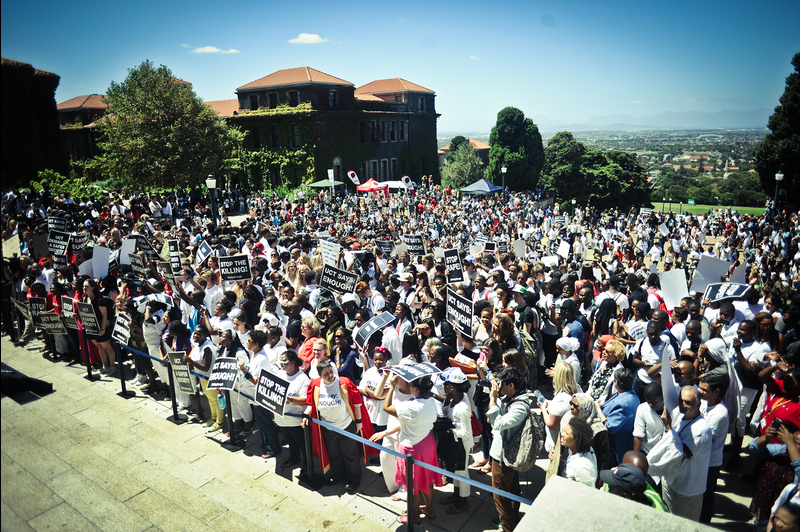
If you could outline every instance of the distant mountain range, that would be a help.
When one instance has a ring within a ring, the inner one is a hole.
[[[762,128],[766,127],[769,116],[773,113],[772,109],[761,108],[749,111],[739,111],[723,110],[716,112],[666,112],[654,115],[636,117],[626,114],[620,114],[592,117],[581,123],[568,123],[564,121],[552,120],[545,116],[537,115],[532,118],[542,131],[556,131],[566,130],[571,131],[653,129],[675,129]]]

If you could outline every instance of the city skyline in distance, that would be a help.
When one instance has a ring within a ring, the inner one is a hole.
[[[501,2],[490,5],[469,1],[453,5],[432,5],[413,0],[399,8],[354,1],[339,9],[301,0],[286,6],[247,1],[238,4],[140,1],[128,4],[102,4],[93,0],[65,4],[49,0],[35,4],[11,0],[2,3],[2,55],[62,76],[55,100],[62,102],[79,95],[105,92],[112,81],[121,82],[129,70],[147,59],[168,66],[176,77],[191,82],[196,93],[206,101],[236,98],[235,88],[280,69],[308,66],[349,81],[357,87],[377,79],[401,77],[435,91],[439,131],[489,131],[502,107],[516,106],[546,130],[562,125],[656,127],[765,127],[792,70],[791,57],[800,50],[800,3],[782,2],[760,5],[740,1],[700,5],[682,0],[667,7],[624,1],[602,4],[580,1],[568,3]]]

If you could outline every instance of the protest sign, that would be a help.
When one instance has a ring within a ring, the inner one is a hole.
[[[640,209],[640,216],[642,216],[649,217],[653,209],[642,207]]]
[[[253,277],[250,266],[250,259],[248,255],[243,254],[237,255],[220,257],[218,262],[222,280],[227,281],[247,280]]]
[[[658,226],[658,229],[661,235],[665,237],[669,235],[669,231],[666,225],[666,224],[663,223]]]
[[[120,264],[119,262],[120,250],[118,249],[111,252],[109,256],[109,271],[114,271],[118,268]]]
[[[75,302],[81,321],[84,331],[89,334],[94,335],[100,335],[100,324],[97,316],[91,303],[79,302]]]
[[[164,279],[170,287],[173,294],[177,294],[177,284],[171,263],[163,261],[158,263],[162,271],[162,275]]]
[[[171,296],[161,293],[156,294],[150,294],[150,299],[160,302],[170,307],[174,306],[173,298]]]
[[[475,243],[478,244],[482,244],[480,245],[487,243],[489,240],[488,236],[483,234],[478,234],[475,239]]]
[[[11,258],[15,256],[19,256],[21,252],[20,247],[19,235],[15,234],[6,240],[2,242],[2,253],[3,257],[7,258]]]
[[[485,242],[483,245],[483,253],[490,254],[495,254],[496,250],[496,243],[494,242]]]
[[[93,276],[97,278],[102,279],[108,275],[109,267],[109,263],[111,252],[109,248],[101,246],[93,246],[92,264]]]
[[[750,289],[750,286],[746,284],[734,283],[727,282],[725,283],[715,283],[709,284],[704,293],[703,299],[709,299],[712,303],[721,301],[727,299],[739,299],[743,297],[746,292]]]
[[[545,256],[540,259],[543,264],[548,267],[552,267],[558,264],[559,260],[559,256]]]
[[[396,245],[396,249],[397,255],[398,257],[402,255],[404,253],[408,253],[408,248],[407,244],[403,243],[400,243]]]
[[[743,263],[734,270],[731,275],[730,280],[733,283],[746,284],[746,272],[748,265],[747,262]]]
[[[133,238],[128,238],[122,242],[122,245],[120,249],[120,264],[126,265],[130,264],[129,254],[133,254],[136,253],[136,240]]]
[[[469,254],[473,256],[474,257],[481,253],[482,251],[482,245],[480,244],[474,244],[469,246]]]
[[[398,375],[407,382],[410,382],[426,375],[431,376],[442,372],[439,368],[430,363],[422,363],[418,364],[402,365],[395,366],[390,368],[390,372],[394,373]]]
[[[136,239],[137,247],[138,251],[144,252],[146,256],[148,261],[158,261],[160,257],[148,239],[145,235],[137,234],[131,235]]]
[[[325,240],[320,240],[319,244],[321,249],[324,264],[332,267],[336,267],[338,263],[339,254],[341,247],[338,243],[332,242]]]
[[[699,293],[703,293],[709,284],[722,282],[722,278],[726,275],[731,264],[730,262],[706,255],[701,255],[696,269],[694,273],[690,290]]]
[[[207,257],[211,255],[212,251],[213,251],[210,245],[204,240],[199,247],[197,252],[196,259],[196,264],[199,265],[205,261]]]
[[[464,281],[464,273],[461,260],[458,249],[449,249],[444,251],[444,258],[447,275],[447,283],[453,283]]]
[[[434,248],[434,258],[437,259],[441,257],[444,257],[444,253],[445,249],[438,246]]]
[[[472,300],[460,296],[448,286],[447,292],[446,311],[446,320],[454,324],[457,329],[465,336],[472,336],[472,329],[473,304]]]
[[[184,360],[185,352],[173,352],[171,351],[167,353],[176,384],[179,390],[190,395],[196,393],[194,383],[188,365]]]
[[[212,367],[207,384],[208,388],[216,388],[226,390],[232,390],[238,376],[239,370],[238,362],[237,358],[221,357],[216,359]]]
[[[169,253],[169,259],[168,259],[171,264],[173,272],[180,271],[181,267],[181,261],[179,244],[177,240],[167,240],[167,244]]]
[[[129,262],[133,271],[134,275],[138,277],[142,277],[146,279],[149,277],[149,269],[145,265],[143,260],[141,256],[132,252],[129,256]]]
[[[359,329],[355,336],[354,341],[360,350],[364,348],[370,336],[376,331],[394,322],[396,318],[394,314],[390,312],[383,312],[367,322]]]
[[[77,330],[79,328],[77,322],[74,312],[74,300],[68,296],[64,295],[61,296],[62,310],[62,314],[65,326],[68,328]]]
[[[68,260],[66,255],[52,255],[54,267],[57,271],[60,268],[66,267],[68,264]]]
[[[403,236],[403,239],[408,248],[408,252],[413,255],[420,256],[425,255],[426,253],[424,238],[422,235],[413,235],[407,234]]]
[[[48,231],[65,232],[67,231],[68,220],[65,218],[54,217],[48,216],[47,219]]]
[[[31,313],[29,307],[25,303],[18,300],[12,298],[12,301],[17,310],[24,316],[27,321],[32,321]]]
[[[558,248],[556,254],[566,259],[568,258],[570,253],[571,247],[569,243],[565,241],[561,240]]]
[[[78,234],[73,234],[71,238],[72,239],[73,253],[78,253],[85,248],[92,235],[86,232],[83,232]]]
[[[345,293],[353,293],[359,278],[358,274],[340,269],[324,264],[322,272],[317,282],[320,287],[336,292]]]
[[[554,217],[554,223],[557,227],[561,227],[565,225],[566,225],[566,216],[564,215],[559,215]]]
[[[28,300],[31,310],[31,314],[34,318],[40,314],[46,312],[46,298],[40,297],[29,297]]]
[[[69,246],[70,234],[65,232],[51,230],[48,235],[48,249],[52,255],[66,255]]]
[[[45,235],[37,235],[33,236],[30,242],[29,249],[32,250],[32,258],[38,261],[41,257],[47,257],[49,254],[48,241],[48,237]]]
[[[129,343],[130,331],[130,324],[132,320],[128,314],[121,313],[117,315],[114,328],[112,332],[112,338],[121,344],[126,345]]]
[[[513,242],[512,245],[516,259],[521,260],[525,255],[525,251],[526,247],[524,239],[518,239]]]
[[[66,329],[61,319],[60,315],[54,312],[47,312],[39,315],[40,325],[48,334],[66,334]]]
[[[262,368],[256,385],[255,400],[258,404],[271,411],[277,415],[283,417],[285,407],[288,394],[288,390],[289,382]]]
[[[661,290],[667,310],[671,310],[679,306],[681,299],[689,295],[684,269],[677,269],[660,273],[659,276]]]
[[[382,250],[387,257],[395,256],[395,245],[393,241],[389,240],[376,240],[375,242],[376,246]]]
[[[497,253],[499,254],[508,253],[508,242],[504,240],[502,240],[497,243]]]

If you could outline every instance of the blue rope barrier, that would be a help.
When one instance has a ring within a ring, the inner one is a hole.
[[[517,495],[501,490],[480,482],[442,469],[423,462],[414,460],[414,464],[437,473],[465,483],[523,504],[531,506],[534,502]],[[358,436],[345,431],[316,418],[309,418],[315,423],[330,430],[376,449],[386,452],[402,459],[406,459],[405,455],[397,452]]]

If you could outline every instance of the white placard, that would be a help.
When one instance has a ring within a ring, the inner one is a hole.
[[[602,270],[599,268],[593,268],[593,274],[595,278],[595,280],[599,282],[603,281],[603,277]]]
[[[525,256],[525,239],[519,239],[512,242],[512,244],[515,255],[519,261],[521,259]]]
[[[678,307],[682,298],[689,296],[689,291],[687,286],[685,269],[677,269],[660,273],[659,278],[664,302],[668,310]]]
[[[469,254],[473,256],[473,257],[476,256],[481,253],[481,252],[483,248],[481,244],[475,244],[469,246]]]
[[[732,283],[747,284],[746,279],[746,275],[747,263],[743,263],[734,270],[731,275],[730,282]]]
[[[323,258],[323,263],[333,267],[337,267],[338,258],[341,247],[338,243],[332,242],[325,240],[321,240],[319,241]]]
[[[439,247],[435,247],[434,250],[434,258],[437,258],[444,257],[445,248]]]
[[[91,277],[93,277],[93,272],[92,261],[85,261],[79,265],[79,272],[81,275],[85,275]]]
[[[666,224],[663,223],[659,225],[658,228],[659,231],[662,236],[667,236],[669,233],[669,231],[666,225]]]
[[[407,253],[408,251],[408,246],[404,243],[398,243],[400,244],[396,244],[396,250],[398,258],[402,253]]]
[[[699,293],[704,293],[709,284],[724,282],[721,278],[726,275],[731,265],[730,262],[721,260],[717,258],[706,255],[701,255],[698,265],[693,277],[690,290]]]
[[[99,246],[95,246],[93,249],[92,265],[93,275],[96,278],[102,279],[108,275],[109,263],[109,259],[112,251],[108,248]]]
[[[129,253],[135,253],[136,249],[136,239],[130,238],[123,241],[121,248],[119,259],[121,265],[130,265]]]
[[[557,264],[559,260],[559,256],[546,256],[541,258],[541,262],[546,266],[551,267]]]
[[[570,244],[562,240],[559,245],[557,252],[557,254],[565,259],[569,257],[570,250],[571,248]]]

